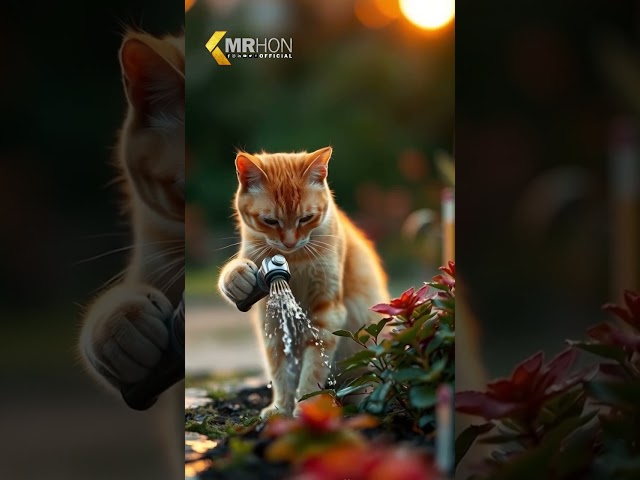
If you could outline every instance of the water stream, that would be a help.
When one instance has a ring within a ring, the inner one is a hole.
[[[322,362],[326,367],[330,367],[329,358],[317,327],[313,326],[308,316],[296,300],[287,282],[283,279],[275,279],[270,286],[270,293],[266,306],[267,323],[265,321],[265,332],[268,338],[278,335],[282,338],[283,352],[289,377],[288,385],[296,389],[296,397],[299,398],[300,394],[297,388],[301,367],[300,362],[304,344],[310,337],[320,351]],[[334,374],[330,373],[328,383],[331,388],[336,382]],[[270,318],[276,322],[269,322]]]

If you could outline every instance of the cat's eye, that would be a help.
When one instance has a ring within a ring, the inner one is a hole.
[[[277,219],[269,218],[265,218],[267,217],[261,219],[266,224],[270,226],[274,226],[279,225],[279,221]]]
[[[299,224],[302,224],[307,223],[314,218],[314,216],[313,214],[309,214],[299,219]]]

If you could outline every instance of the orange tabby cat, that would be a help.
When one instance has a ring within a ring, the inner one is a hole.
[[[165,323],[179,303],[184,286],[184,38],[167,37],[160,39],[136,32],[125,35],[120,52],[123,80],[129,106],[118,145],[117,162],[126,199],[125,203],[133,232],[132,255],[123,276],[116,285],[106,289],[90,306],[86,312],[79,345],[81,354],[88,371],[112,392],[117,393],[123,385],[139,382],[150,375],[168,346],[168,331]],[[181,478],[183,386],[177,385],[151,409],[160,417],[155,424],[165,429],[173,415],[174,423],[164,436],[172,451],[169,459],[174,464],[167,468],[167,478]]]
[[[353,342],[346,342],[330,333],[339,329],[353,330],[380,318],[368,308],[389,298],[386,285],[386,277],[372,245],[337,206],[326,180],[332,149],[328,147],[311,153],[251,154],[239,152],[235,161],[239,183],[235,202],[242,242],[238,258],[226,264],[220,275],[219,287],[224,296],[235,303],[246,298],[255,284],[256,265],[266,256],[281,252],[287,259],[291,272],[290,289],[317,329],[331,364],[352,353]],[[258,333],[273,386],[273,403],[261,412],[263,418],[277,412],[297,415],[297,399],[325,385],[331,369],[324,362],[320,348],[309,334],[300,355],[301,369],[295,392],[286,387],[287,375],[283,360],[282,338],[276,334],[270,338],[264,334],[264,299],[254,314]]]

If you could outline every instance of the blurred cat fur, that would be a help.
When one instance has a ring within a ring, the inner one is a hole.
[[[85,368],[101,384],[118,396],[121,386],[142,381],[152,372],[168,345],[168,333],[165,323],[181,300],[184,284],[184,89],[185,75],[184,36],[168,36],[159,38],[140,32],[131,31],[125,34],[119,54],[123,82],[128,104],[127,114],[120,134],[115,158],[124,200],[124,209],[128,217],[133,237],[131,255],[125,270],[115,283],[108,284],[86,309],[80,336],[79,349]],[[162,395],[158,402],[150,411],[167,452],[166,479],[181,478],[183,471],[183,440],[182,427],[184,386],[182,382]]]

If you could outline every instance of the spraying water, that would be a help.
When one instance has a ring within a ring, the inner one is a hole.
[[[310,337],[319,349],[323,365],[330,368],[330,359],[326,352],[325,347],[318,328],[313,325],[303,309],[296,300],[287,282],[282,279],[275,279],[271,285],[266,307],[265,333],[269,339],[278,334],[277,330],[280,330],[287,371],[292,384],[300,377],[300,359],[302,352],[302,347]],[[330,387],[336,384],[334,375],[330,374],[328,381]],[[299,397],[302,392],[296,391],[296,396]]]
[[[304,345],[310,340],[319,348],[322,364],[326,367],[331,368],[330,361],[318,328],[314,326],[303,309],[295,298],[288,283],[291,277],[286,259],[281,255],[276,255],[264,259],[261,266],[256,275],[256,285],[253,292],[245,299],[236,304],[241,311],[248,311],[254,303],[268,295],[266,306],[265,334],[268,340],[274,338],[282,338],[282,353],[285,357],[286,369],[288,376],[288,383],[292,390],[296,388],[296,396],[299,397],[301,392],[297,391],[301,369],[301,359]],[[328,380],[329,386],[334,386],[336,382],[334,375],[330,373]]]

